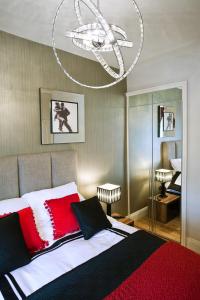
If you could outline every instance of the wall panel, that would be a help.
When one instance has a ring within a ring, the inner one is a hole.
[[[56,62],[51,48],[37,43],[35,43],[0,31],[0,83],[0,156],[24,153],[33,153],[49,151],[56,151],[70,149],[76,149],[78,153],[79,179],[80,190],[87,197],[92,196],[96,191],[96,186],[108,181],[114,183],[122,185],[123,191],[123,200],[116,204],[114,209],[116,209],[122,213],[126,212],[127,207],[124,184],[124,124],[125,120],[124,103],[124,94],[126,91],[126,80],[116,86],[105,90],[93,90],[80,87],[65,77]],[[85,95],[85,112],[86,142],[77,144],[51,145],[41,145],[40,138],[40,122],[39,87],[83,94]],[[105,82],[107,78],[103,70],[96,62],[71,54],[59,50],[63,62],[69,66],[69,72],[76,73],[80,79],[93,82]]]

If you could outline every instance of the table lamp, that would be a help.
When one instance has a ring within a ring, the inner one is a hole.
[[[111,183],[107,183],[103,185],[97,187],[97,193],[98,199],[102,202],[106,203],[107,205],[107,215],[111,216],[111,204],[120,200],[121,194],[121,188],[119,185],[109,184]]]
[[[171,181],[173,176],[173,170],[163,169],[159,169],[155,171],[155,176],[157,181],[161,182],[160,191],[160,197],[162,198],[167,197],[166,192],[166,190],[165,183]]]

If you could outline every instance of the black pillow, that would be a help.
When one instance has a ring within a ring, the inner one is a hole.
[[[178,195],[181,195],[181,186],[176,184],[177,183],[175,183],[178,177],[181,173],[182,172],[177,171],[172,178],[172,179],[169,186],[168,185],[167,192]]]
[[[0,275],[1,275],[14,270],[27,264],[31,261],[30,256],[25,244],[19,221],[19,217],[17,213],[14,213],[6,217],[0,219],[0,271]]]
[[[113,227],[112,226],[112,225],[107,218],[101,206],[97,197],[96,196],[92,198],[81,202],[73,203],[71,205],[75,214],[77,218],[82,232],[84,236],[85,241],[86,240],[90,238],[95,234],[104,229]]]

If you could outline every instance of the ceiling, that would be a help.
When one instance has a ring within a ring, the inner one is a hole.
[[[141,60],[148,60],[156,56],[182,48],[186,47],[200,39],[200,0],[136,0],[143,16],[145,31],[145,40]],[[0,30],[2,30],[27,39],[51,46],[51,40],[52,22],[57,7],[61,0],[0,0]],[[101,11],[110,24],[120,25],[127,33],[129,38],[134,41],[134,33],[138,37],[138,29],[135,22],[136,20],[132,0],[100,0]],[[95,58],[89,53],[73,46],[69,39],[63,38],[59,33],[67,28],[71,30],[78,27],[77,21],[73,12],[73,0],[66,0],[65,7],[65,14],[59,19],[58,32],[57,47],[63,50],[93,59]],[[133,52],[129,50],[124,52],[126,64],[130,64],[133,57]],[[110,57],[109,63],[116,66],[115,58]]]

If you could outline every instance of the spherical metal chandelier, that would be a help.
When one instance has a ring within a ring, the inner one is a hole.
[[[128,76],[138,61],[142,50],[144,38],[144,29],[142,16],[135,0],[130,0],[132,3],[137,15],[140,29],[140,38],[138,50],[128,70],[126,72],[121,48],[133,48],[134,44],[132,41],[129,41],[126,33],[123,29],[116,25],[107,22],[99,8],[99,0],[97,0],[97,5],[91,0],[74,0],[74,9],[79,25],[79,27],[65,33],[65,37],[72,40],[73,44],[77,47],[92,53],[107,73],[114,79],[112,82],[105,85],[95,86],[89,85],[81,82],[72,77],[62,64],[56,49],[55,35],[55,31],[57,20],[64,3],[67,0],[62,0],[57,9],[53,20],[52,37],[52,44],[55,57],[57,62],[66,76],[76,83],[84,87],[95,89],[101,89],[110,87],[118,83]],[[94,22],[86,24],[84,24],[81,12],[80,2],[86,6],[94,16]],[[111,67],[107,63],[102,54],[106,52],[109,52],[114,54],[117,60],[119,71],[117,72]]]

